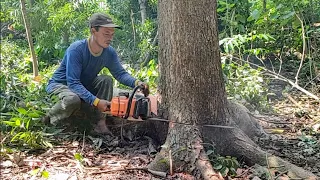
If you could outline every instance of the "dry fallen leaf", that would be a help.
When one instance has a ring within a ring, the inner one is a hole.
[[[266,132],[272,134],[281,134],[285,131],[282,129],[265,129]]]
[[[2,167],[6,167],[5,168],[14,166],[14,165],[10,160],[6,160],[6,161],[1,162],[0,166]]]
[[[41,82],[42,78],[38,75],[39,76],[36,76],[32,79],[37,82]]]

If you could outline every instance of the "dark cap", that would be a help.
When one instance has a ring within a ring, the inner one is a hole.
[[[104,27],[108,27],[119,28],[121,27],[113,23],[112,19],[107,15],[102,13],[97,13],[93,14],[90,18],[89,23],[90,28],[93,27],[99,26]]]

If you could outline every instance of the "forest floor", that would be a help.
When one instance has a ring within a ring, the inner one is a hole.
[[[173,179],[192,179],[188,174],[178,173],[172,175],[165,178],[151,174],[144,169],[153,159],[159,148],[149,137],[142,137],[134,139],[125,144],[120,145],[120,137],[103,136],[99,137],[88,136],[84,133],[76,132],[69,132],[65,133],[58,133],[54,137],[59,143],[50,149],[42,150],[28,150],[12,154],[2,160],[1,165],[1,179],[8,179],[12,180],[19,179],[42,179],[71,180],[84,179],[88,180],[95,179]],[[259,145],[264,149],[273,154],[283,158],[295,164],[320,176],[320,104],[312,99],[296,91],[285,95],[281,100],[275,100],[269,103],[273,106],[273,111],[268,113],[252,113],[262,125],[267,133],[270,134],[270,139],[259,141]],[[226,179],[262,179],[255,167],[243,166],[237,170],[237,176],[233,177],[226,177]],[[274,179],[288,179],[285,173],[276,172],[270,169]],[[126,136],[130,139],[130,135]]]

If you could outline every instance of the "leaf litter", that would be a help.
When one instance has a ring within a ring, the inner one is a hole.
[[[38,179],[77,180],[84,179],[88,180],[107,179],[194,179],[193,176],[186,173],[175,173],[171,176],[164,178],[154,175],[146,171],[146,167],[154,158],[160,147],[154,144],[151,138],[147,137],[141,137],[138,139],[129,138],[126,144],[122,144],[120,137],[102,136],[96,137],[79,134],[74,137],[69,133],[67,139],[65,134],[59,132],[55,136],[56,139],[60,138],[64,140],[58,145],[45,151],[34,150],[17,153],[7,153],[6,156],[1,156],[1,179],[13,179],[17,180],[28,179]],[[320,128],[320,107],[319,103],[296,92],[289,98],[279,101],[271,102],[276,111],[273,113],[255,115],[270,136],[268,139],[260,139],[258,143],[262,148],[266,149],[273,154],[279,156],[320,176]],[[259,180],[258,167],[249,167],[244,165],[237,170],[237,176],[232,178],[227,176],[227,179],[254,179]],[[284,172],[271,172],[279,179],[289,179]],[[293,98],[296,102],[291,102]],[[72,141],[69,137],[73,137]]]

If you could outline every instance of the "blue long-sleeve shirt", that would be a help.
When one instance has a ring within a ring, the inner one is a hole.
[[[100,56],[96,56],[92,55],[89,49],[88,44],[88,39],[73,42],[70,46],[66,51],[63,59],[58,69],[54,72],[53,76],[49,81],[46,91],[49,93],[53,92],[56,88],[58,84],[62,84],[66,85],[75,93],[82,99],[86,102],[92,105],[96,97],[88,89],[92,88],[92,83],[102,69],[104,67],[108,68],[110,72],[116,80],[125,85],[130,87],[134,87],[136,79],[127,72],[125,70],[120,63],[118,56],[115,50],[111,46],[104,48]]]

